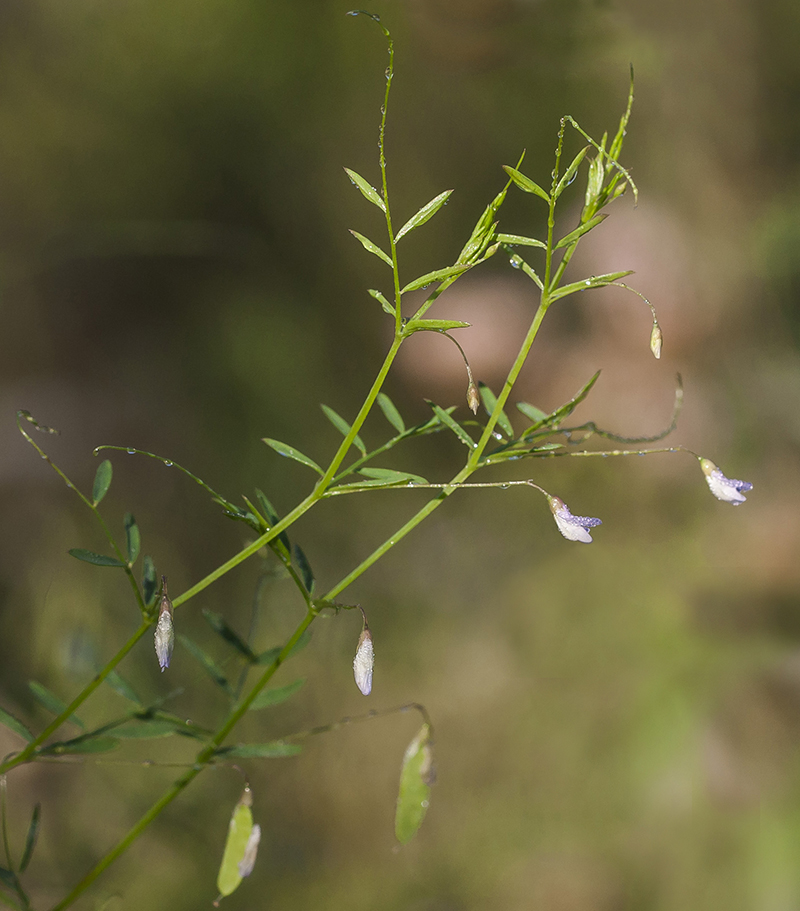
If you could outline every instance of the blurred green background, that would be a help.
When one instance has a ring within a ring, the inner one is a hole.
[[[352,613],[317,621],[311,644],[275,681],[309,680],[292,702],[248,719],[240,738],[260,741],[369,710],[419,700],[434,718],[439,779],[425,825],[410,846],[394,850],[393,815],[400,761],[418,721],[400,714],[312,738],[298,759],[246,764],[264,837],[255,873],[225,904],[228,908],[606,911],[781,911],[800,908],[800,662],[798,462],[800,398],[800,6],[793,0],[658,3],[651,0],[375,0],[398,49],[387,139],[393,206],[398,225],[442,189],[456,188],[449,205],[403,244],[401,267],[408,278],[453,262],[477,216],[525,147],[527,174],[547,184],[560,114],[570,113],[594,136],[616,129],[634,63],[637,97],[623,157],[642,190],[638,209],[626,195],[576,257],[572,275],[635,268],[631,281],[658,309],[666,341],[660,363],[648,353],[650,315],[635,297],[610,289],[567,299],[550,312],[516,396],[549,410],[570,398],[599,367],[604,373],[579,415],[625,435],[656,433],[669,422],[676,371],[683,375],[687,400],[675,441],[689,446],[756,487],[741,509],[714,500],[689,456],[529,463],[495,476],[533,477],[580,513],[604,518],[591,549],[560,538],[542,499],[521,489],[458,494],[347,592],[367,609],[376,645],[375,690],[367,701],[354,688],[351,665],[361,621]],[[89,514],[15,431],[14,409],[25,408],[63,435],[38,439],[78,485],[90,490],[102,442],[152,449],[185,465],[233,500],[261,486],[284,513],[308,492],[312,473],[267,449],[260,437],[284,439],[323,463],[339,441],[317,405],[323,401],[351,420],[389,344],[389,321],[365,289],[386,286],[385,268],[347,234],[350,227],[380,239],[380,220],[341,171],[347,165],[377,183],[377,129],[387,49],[378,29],[336,0],[284,4],[267,0],[4,1],[0,7],[0,488],[3,522],[0,562],[2,705],[41,728],[46,719],[26,688],[31,677],[70,699],[139,623],[124,578],[70,559],[68,547],[104,548]],[[13,772],[8,795],[17,852],[33,802],[43,802],[42,834],[28,877],[37,907],[51,905],[126,831],[176,776],[176,769],[127,764],[116,762],[38,765]],[[207,771],[102,879],[79,907],[172,908],[208,907],[240,775]],[[152,461],[119,453],[104,515],[121,536],[123,512],[135,512],[144,544],[177,595],[244,545],[247,529],[226,519],[190,480]],[[443,295],[431,315],[471,321],[459,335],[477,377],[498,388],[535,306],[535,287],[497,257]],[[323,503],[294,528],[324,589],[332,586],[424,501],[424,493],[387,492]],[[441,338],[412,338],[385,387],[411,424],[430,415],[423,398],[464,409],[465,373],[457,351]],[[120,669],[149,700],[174,691],[172,710],[211,725],[225,704],[180,646],[168,674],[159,675],[148,636]],[[178,625],[221,659],[226,654],[199,614],[206,606],[245,632],[262,563],[256,557],[178,611]],[[452,436],[423,439],[386,463],[443,480],[457,469],[464,451]],[[267,588],[257,646],[280,643],[303,613],[285,582]],[[501,214],[506,232],[542,232],[542,206],[513,192]],[[133,757],[185,762],[192,745],[137,744]],[[82,712],[89,724],[125,707],[109,689]],[[377,414],[363,435],[379,444],[389,427]],[[3,754],[20,747],[17,738],[0,729]]]

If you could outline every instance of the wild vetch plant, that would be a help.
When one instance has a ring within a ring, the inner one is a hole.
[[[507,411],[517,379],[549,309],[570,295],[612,285],[624,287],[627,270],[565,280],[567,269],[583,237],[608,218],[607,206],[627,192],[636,200],[638,189],[621,160],[633,99],[633,79],[626,109],[612,138],[593,139],[568,115],[560,120],[551,179],[539,184],[522,171],[523,158],[505,169],[507,182],[482,212],[454,263],[411,279],[400,270],[399,246],[406,235],[424,226],[446,202],[452,191],[441,192],[397,230],[390,200],[384,135],[393,76],[393,40],[376,15],[365,14],[378,23],[388,43],[389,59],[379,133],[379,188],[353,170],[345,169],[351,183],[385,216],[386,236],[375,241],[353,229],[355,239],[388,267],[383,288],[368,290],[394,328],[392,343],[359,411],[348,420],[323,405],[325,415],[341,433],[343,440],[324,468],[288,443],[264,437],[270,449],[307,467],[313,478],[308,495],[282,517],[260,489],[240,504],[230,501],[180,465],[175,467],[201,486],[227,517],[249,527],[251,542],[184,592],[168,594],[169,569],[154,554],[141,557],[140,531],[132,514],[124,515],[125,540],[117,542],[100,509],[112,481],[112,461],[101,460],[91,493],[81,493],[38,444],[32,432],[53,433],[24,411],[18,412],[19,431],[93,513],[109,543],[106,554],[75,548],[69,552],[80,561],[124,573],[130,586],[131,606],[141,617],[137,630],[68,704],[36,682],[30,685],[35,698],[55,717],[38,733],[3,709],[0,721],[19,738],[20,748],[1,763],[5,864],[0,871],[0,901],[11,908],[31,909],[25,874],[35,848],[41,810],[35,806],[20,853],[11,849],[4,796],[14,770],[28,763],[89,756],[120,748],[130,738],[186,736],[198,743],[195,759],[118,842],[53,906],[53,911],[68,908],[192,782],[212,766],[230,766],[298,753],[305,737],[335,728],[339,722],[264,743],[237,743],[236,727],[249,711],[288,700],[299,685],[267,686],[308,638],[310,628],[320,613],[359,609],[364,620],[354,659],[355,684],[366,697],[373,692],[374,642],[368,623],[369,605],[352,605],[341,599],[349,586],[461,488],[520,487],[544,496],[560,533],[569,541],[589,543],[601,519],[576,515],[567,503],[532,479],[491,482],[471,480],[481,469],[507,462],[567,456],[596,457],[683,451],[695,457],[714,497],[738,506],[751,484],[727,478],[713,462],[683,447],[640,448],[663,438],[674,428],[683,396],[679,378],[671,426],[654,438],[626,439],[588,423],[570,424],[571,413],[590,394],[599,374],[593,375],[572,399],[549,413],[526,402],[516,402],[516,420]],[[467,273],[498,255],[529,277],[538,304],[502,387],[496,392],[474,379],[464,351],[451,333],[469,328],[465,321],[437,319],[431,311],[439,296]],[[305,606],[304,617],[286,642],[261,652],[220,613],[203,612],[229,656],[223,666],[180,632],[181,618],[192,599],[231,570],[267,548]],[[318,589],[313,571],[301,547],[289,539],[294,523],[324,499],[422,487],[436,491],[421,509],[323,593]],[[440,332],[457,345],[467,367],[466,405],[445,407],[431,402],[429,419],[410,427],[382,389],[400,347],[417,332]],[[227,693],[229,709],[212,730],[187,722],[179,706],[168,712],[162,700],[143,701],[123,676],[126,655],[152,636],[159,668],[168,674],[176,636],[184,647],[179,657],[197,660],[217,687]],[[425,816],[434,777],[432,724],[423,705],[401,707],[419,712],[423,724],[402,758],[395,835],[402,844],[414,837]],[[464,447],[464,463],[444,481],[380,466],[382,456],[412,438],[441,432],[454,434]],[[229,895],[253,869],[262,828],[253,819],[251,788],[246,782],[240,802],[219,823],[230,827],[217,882],[219,897]],[[103,683],[112,687],[126,700],[128,711],[74,737],[64,738],[63,727]],[[546,235],[541,238],[499,231],[499,213],[508,193],[521,191],[548,214]],[[563,224],[560,205],[578,176],[585,180],[583,207],[576,224]],[[366,443],[365,423],[377,405],[390,432]],[[653,316],[649,346],[656,359],[661,355],[662,335],[653,305],[639,294]],[[175,464],[168,459],[128,446],[100,446],[94,453],[122,450]],[[576,134],[585,143],[572,158],[565,157],[566,136]],[[406,295],[420,289],[430,289],[422,305],[409,309]],[[586,448],[590,438],[601,448]],[[379,669],[374,689],[380,693]]]

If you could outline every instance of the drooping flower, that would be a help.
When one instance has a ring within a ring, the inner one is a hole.
[[[713,495],[720,500],[728,502],[735,506],[745,502],[746,498],[743,493],[752,489],[753,485],[749,482],[727,478],[717,466],[710,459],[702,458],[700,462],[700,466],[706,478],[707,483]]]
[[[569,540],[585,543],[592,543],[592,538],[589,529],[602,524],[601,520],[597,518],[573,516],[564,501],[557,497],[548,495],[549,505],[561,534]]]
[[[360,636],[353,665],[355,682],[363,695],[371,694],[374,660],[374,653],[372,637],[369,628],[365,626]]]
[[[656,358],[660,360],[663,342],[663,336],[662,331],[658,323],[654,321],[651,333],[650,346],[651,351]]]
[[[175,639],[172,612],[172,603],[167,594],[166,577],[162,576],[162,594],[159,611],[159,615],[154,638],[155,649],[162,673],[169,665]]]
[[[480,403],[480,398],[478,389],[475,383],[471,380],[468,387],[467,394],[467,400],[468,406],[473,413],[477,415],[478,410]]]

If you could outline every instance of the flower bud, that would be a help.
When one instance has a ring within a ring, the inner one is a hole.
[[[357,650],[353,665],[355,682],[362,694],[367,695],[371,694],[374,659],[374,653],[372,637],[369,628],[365,625],[358,642]]]
[[[660,359],[663,340],[662,332],[658,323],[654,321],[650,341],[650,348],[656,359]]]
[[[166,577],[162,576],[162,595],[160,603],[158,620],[155,633],[155,649],[162,673],[169,665],[174,645],[174,631],[172,611],[172,603],[167,595]]]
[[[471,381],[467,391],[467,399],[468,407],[472,410],[473,414],[477,415],[478,410],[480,403],[480,398],[478,389],[474,381]]]

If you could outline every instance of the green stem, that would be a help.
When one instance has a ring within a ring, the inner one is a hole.
[[[340,466],[375,402],[398,351],[403,339],[396,336],[380,370],[364,402],[349,431],[314,490],[297,506],[274,526],[254,541],[182,594],[173,600],[173,607],[177,607],[186,602],[262,548],[290,526],[324,496],[325,492],[334,479],[337,470]]]
[[[444,488],[438,496],[429,501],[410,519],[328,592],[323,599],[330,600],[336,597],[444,502],[447,497],[464,481],[479,468],[482,454],[491,437],[492,432],[523,366],[538,332],[547,309],[547,296],[543,293],[541,302],[518,354],[511,368],[482,434],[465,465]]]
[[[81,692],[34,740],[27,744],[23,750],[11,759],[0,765],[0,774],[28,761],[47,738],[69,718],[75,711],[102,683],[151,627],[154,620],[144,620],[134,634],[119,651],[95,676],[92,680]]]
[[[118,857],[122,855],[164,809],[194,780],[213,759],[218,748],[248,709],[256,697],[290,653],[317,615],[309,611],[279,655],[266,669],[257,683],[248,695],[230,714],[206,747],[198,754],[192,767],[165,792],[128,832],[118,844],[95,865],[51,911],[62,911],[73,903]]]

